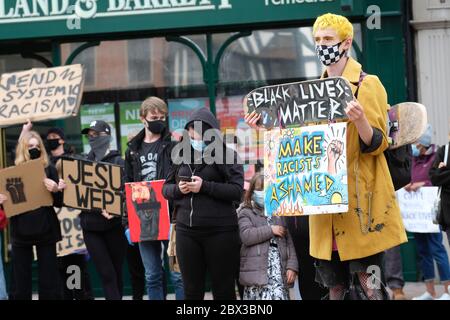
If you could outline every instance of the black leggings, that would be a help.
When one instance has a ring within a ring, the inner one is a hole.
[[[145,295],[145,283],[146,285],[145,276],[145,271],[140,253],[138,244],[137,243],[132,246],[127,244],[127,259],[129,272],[131,281],[132,291],[132,300],[143,300],[143,296]]]
[[[60,292],[56,251],[56,244],[52,244],[48,245],[40,245],[36,246],[36,249],[38,261],[38,272],[39,276],[38,283],[40,300],[56,300],[61,298]],[[17,300],[32,300],[32,274],[33,252],[32,246],[12,246],[12,260],[14,291],[10,298]]]
[[[91,286],[90,277],[86,260],[86,254],[78,254],[74,253],[58,258],[59,269],[61,281],[62,297],[63,300],[92,300],[94,299]],[[80,281],[81,287],[80,289],[69,289],[67,285],[67,280],[71,278],[71,273],[67,271],[70,266],[77,266],[81,273],[81,277]]]
[[[94,264],[101,280],[106,300],[121,300],[123,293],[123,282],[122,275],[123,265],[126,254],[126,240],[122,226],[120,225],[105,231],[88,231],[83,229],[83,235],[87,250],[91,256]]]
[[[204,300],[206,271],[208,271],[211,278],[213,296],[215,300],[236,300],[235,284],[236,276],[239,268],[240,243],[238,230],[217,232],[204,230],[200,231],[182,230],[177,225],[176,248],[176,252],[182,275],[186,300]]]

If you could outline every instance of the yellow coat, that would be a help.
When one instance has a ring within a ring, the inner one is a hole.
[[[384,251],[407,241],[407,237],[403,224],[386,160],[382,152],[388,148],[387,131],[387,111],[389,107],[387,100],[387,94],[378,77],[369,74],[364,80],[359,90],[358,99],[371,126],[380,130],[383,134],[383,141],[380,147],[372,153],[365,154],[361,153],[358,132],[354,124],[349,122],[347,133],[347,153],[349,212],[342,214],[310,216],[310,253],[313,257],[324,260],[331,260],[332,248],[332,233],[334,233],[341,261],[352,260],[370,256]],[[342,76],[350,82],[354,94],[356,90],[362,68],[360,64],[350,57]],[[358,205],[356,188],[358,188],[360,208],[362,209],[362,225],[359,218],[356,209]],[[367,233],[369,209],[373,220]],[[359,179],[356,185],[356,175]]]

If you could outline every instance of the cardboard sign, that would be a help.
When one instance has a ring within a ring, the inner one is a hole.
[[[86,248],[84,241],[79,217],[80,211],[72,208],[62,207],[64,208],[54,208],[57,213],[60,224],[62,236],[62,240],[57,243],[57,256],[62,257],[74,253],[85,250]]]
[[[348,81],[344,78],[340,77],[333,77],[331,78],[264,87],[256,89],[249,93],[244,100],[244,108],[247,113],[256,112],[262,114],[262,125],[268,129],[280,126],[280,121],[283,127],[297,127],[305,124],[346,119],[348,118],[344,110],[349,102],[353,100],[353,95]]]
[[[346,148],[346,123],[337,123],[337,124],[314,126],[281,130],[273,130],[265,133],[265,149],[264,166],[265,188],[265,213],[269,216],[293,216],[323,214],[344,213],[348,211],[348,194]]]
[[[0,193],[6,195],[8,199],[2,204],[7,217],[11,217],[17,215],[45,206],[49,206],[53,205],[53,198],[51,194],[46,188],[43,181],[46,177],[44,166],[40,159],[29,161],[25,163],[17,166],[7,168],[0,171]]]
[[[403,189],[397,190],[397,197],[405,228],[408,232],[425,233],[437,233],[441,231],[439,225],[433,223],[433,217],[432,210],[434,201],[437,197],[438,187],[422,187],[415,192],[408,192]]]
[[[105,209],[108,213],[116,215],[121,215],[122,209],[122,188],[121,183],[122,167],[107,163],[95,162],[82,159],[74,159],[62,158],[62,179],[66,182],[67,186],[64,192],[64,205],[68,207],[84,210],[100,209],[99,210]]]
[[[84,71],[81,64],[52,68],[38,68],[14,73],[2,74],[0,81],[0,128],[11,125],[25,123],[28,118],[34,121],[57,119],[74,116],[78,113],[83,91],[84,79]]]
[[[158,180],[156,181],[150,181],[130,183],[125,183],[126,201],[131,239],[134,242],[157,240],[168,240],[170,231],[170,222],[168,202],[162,195],[162,188],[165,180]]]

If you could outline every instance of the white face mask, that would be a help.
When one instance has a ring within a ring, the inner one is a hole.
[[[258,191],[256,190],[253,192],[252,199],[256,204],[258,207],[263,208],[264,208],[264,191]]]

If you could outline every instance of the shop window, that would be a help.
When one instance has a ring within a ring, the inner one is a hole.
[[[151,52],[150,47],[151,41],[148,39],[139,39],[135,40],[131,40],[127,41],[128,74],[129,84],[138,84],[148,85],[151,81],[150,61],[151,57]]]

